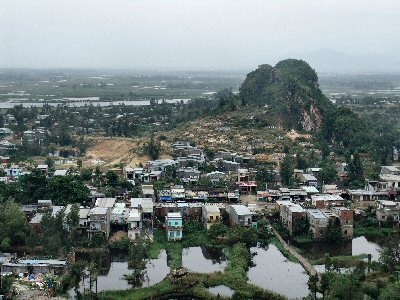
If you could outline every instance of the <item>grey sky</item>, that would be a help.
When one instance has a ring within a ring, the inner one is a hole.
[[[32,67],[37,68],[60,67],[148,68],[152,69],[163,68],[185,69],[196,68],[208,69],[241,68],[251,68],[262,63],[275,63],[277,59],[292,54],[296,56],[309,54],[324,48],[357,56],[370,54],[393,55],[399,62],[400,30],[400,1],[326,0],[259,0],[96,0],[0,0],[0,67]]]

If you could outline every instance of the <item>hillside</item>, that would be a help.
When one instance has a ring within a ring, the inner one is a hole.
[[[326,112],[334,107],[319,88],[317,74],[305,61],[293,59],[287,59],[279,62],[275,67],[265,64],[261,65],[255,70],[248,74],[240,89],[240,97],[243,105],[250,105],[255,104],[259,106],[268,106],[273,113],[280,118],[284,127],[290,129],[313,131],[321,129]]]

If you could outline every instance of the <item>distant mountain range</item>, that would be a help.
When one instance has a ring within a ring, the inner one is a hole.
[[[276,59],[278,61],[284,58],[295,58],[305,60],[315,69],[320,72],[332,71],[335,72],[400,72],[400,57],[396,56],[376,54],[370,54],[354,55],[329,49],[322,49],[314,51],[301,53],[295,52],[284,54]]]

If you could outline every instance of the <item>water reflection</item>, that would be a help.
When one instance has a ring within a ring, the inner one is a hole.
[[[312,259],[324,258],[327,252],[331,256],[347,256],[365,254],[372,254],[372,260],[375,261],[379,260],[379,251],[381,247],[378,240],[372,240],[363,236],[355,238],[351,241],[346,241],[337,243],[321,242],[315,242],[304,244],[299,244],[295,243],[296,247],[301,249]]]
[[[352,241],[352,255],[367,254],[371,254],[372,258],[372,261],[378,261],[380,256],[380,255],[379,251],[383,248],[377,243],[372,241],[369,241],[363,236],[355,238]]]
[[[211,273],[219,271],[223,272],[227,264],[222,249],[211,248],[201,247],[191,247],[183,249],[182,254],[182,265],[186,268],[193,272],[204,273]]]
[[[128,263],[123,256],[113,255],[111,265],[109,270],[103,273],[97,279],[97,290],[98,292],[110,290],[118,290],[127,289],[132,287],[124,277],[124,275],[132,274],[132,269],[128,269]],[[142,286],[150,286],[160,282],[170,273],[170,269],[167,265],[167,255],[165,250],[162,249],[157,259],[151,259],[146,263],[146,267],[144,271],[144,278]],[[69,292],[70,299],[75,299],[75,293],[72,288]],[[85,279],[84,287],[87,291],[89,288],[89,279]],[[81,293],[85,290],[81,281],[81,285],[79,289]],[[95,291],[95,282],[92,285],[92,290]]]
[[[167,255],[165,250],[163,249],[160,253],[157,259],[152,259],[148,261],[146,265],[145,276],[145,281],[143,282],[143,286],[150,286],[156,284],[160,282],[169,274],[170,270],[170,269],[167,264]]]
[[[264,249],[257,247],[251,248],[251,251],[255,253],[253,260],[255,266],[250,268],[248,272],[249,281],[254,284],[266,289],[272,290],[278,293],[286,296],[290,298],[299,298],[307,296],[309,292],[307,284],[308,280],[308,276],[303,268],[299,263],[295,263],[287,260],[283,255],[276,247],[275,245],[269,245],[268,249]]]
[[[224,285],[217,285],[219,286],[211,287],[208,289],[210,293],[211,293],[218,296],[219,295],[225,297],[232,297],[235,292],[235,291],[228,287]]]

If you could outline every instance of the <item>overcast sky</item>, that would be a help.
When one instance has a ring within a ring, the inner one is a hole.
[[[324,0],[125,0],[0,0],[0,67],[59,68],[79,68],[98,67],[105,68],[192,69],[196,68],[209,69],[252,68],[262,63],[275,63],[277,59],[292,54],[311,53],[326,49],[342,52],[351,55],[365,55],[370,54],[391,55],[399,59],[400,51],[400,1]]]

